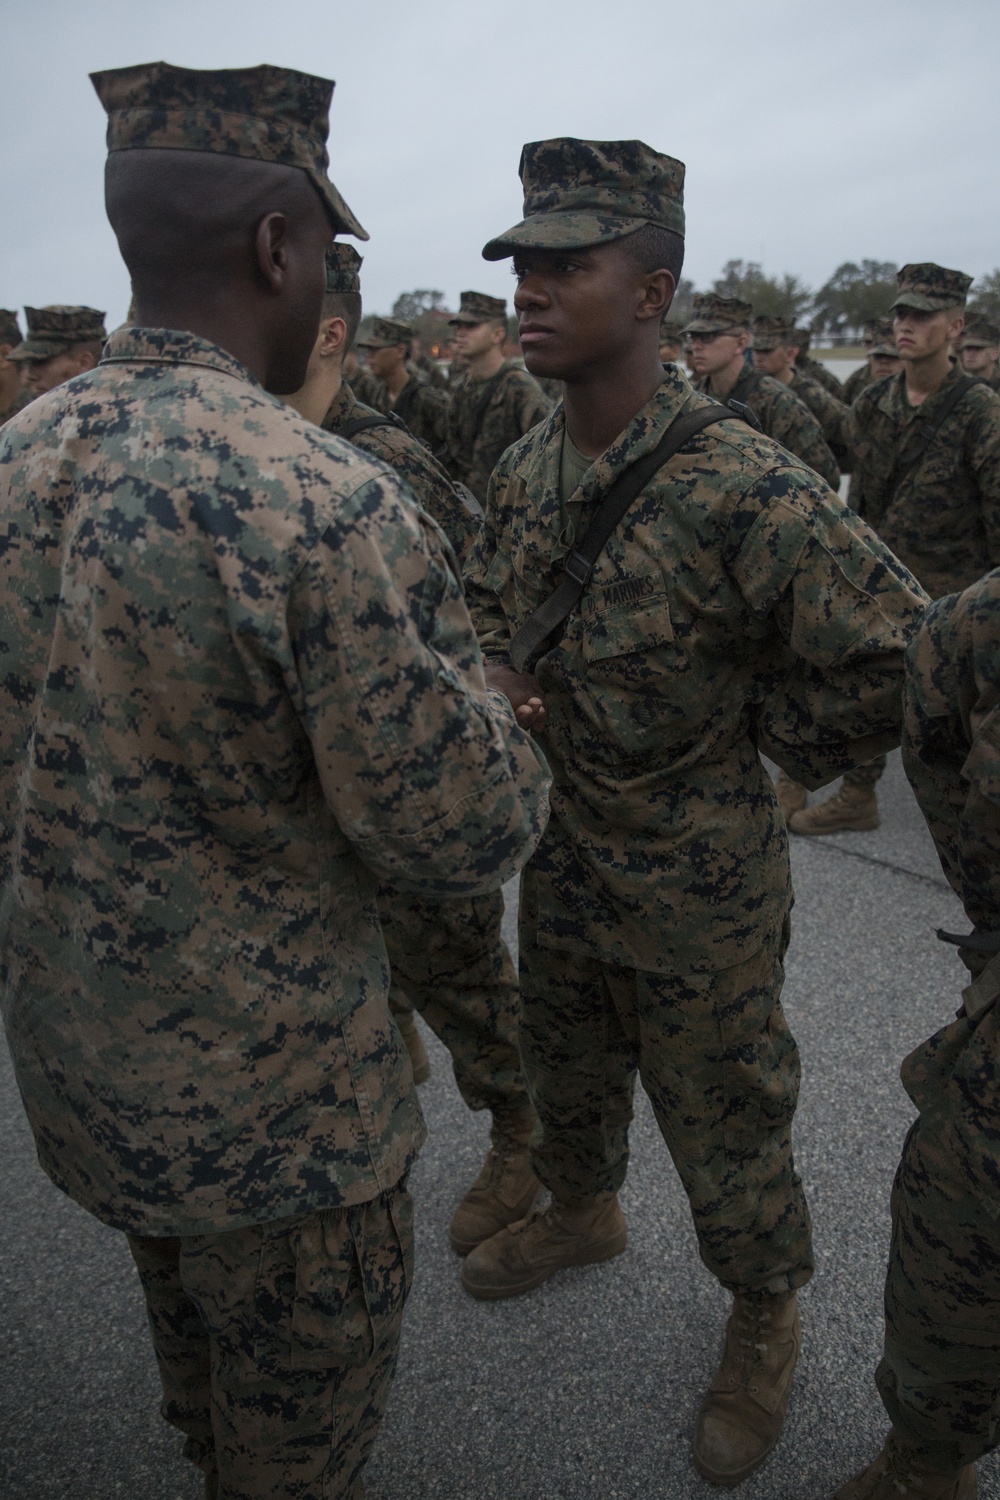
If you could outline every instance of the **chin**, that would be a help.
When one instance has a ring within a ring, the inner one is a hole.
[[[530,374],[553,380],[564,380],[574,374],[574,368],[565,356],[561,356],[554,350],[547,351],[529,346],[528,350],[522,350],[525,367]]]

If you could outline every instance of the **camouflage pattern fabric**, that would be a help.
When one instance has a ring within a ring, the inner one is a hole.
[[[503,896],[499,889],[481,896],[437,902],[386,885],[379,891],[378,908],[390,966],[390,1007],[394,1014],[415,1007],[450,1052],[459,1089],[471,1110],[490,1109],[497,1117],[523,1113],[528,1104],[517,1044],[518,984],[512,961],[502,936]],[[425,511],[440,524],[460,561],[468,554],[479,525],[435,460],[406,429],[389,425],[366,429],[349,439],[354,445],[393,467],[407,482]],[[359,416],[372,415],[343,388],[324,420],[325,429],[335,433]]]
[[[952,308],[965,306],[968,293],[974,278],[962,272],[942,267],[934,263],[913,263],[903,266],[896,276],[898,291],[892,307],[909,306],[927,312],[947,311]]]
[[[186,1437],[185,1456],[218,1482],[226,1500],[330,1500],[330,1496],[363,1500],[363,1472],[385,1410],[395,1366],[404,1304],[413,1274],[412,1200],[402,1185],[366,1203],[212,1235],[128,1239],[144,1292],[163,1391],[162,1416]]]
[[[857,398],[861,391],[871,384],[872,380],[869,363],[866,361],[849,375],[844,383],[844,389],[843,400],[845,405],[851,406]]]
[[[452,316],[449,321],[452,325],[465,324],[474,326],[487,321],[497,321],[506,324],[507,318],[507,303],[505,299],[474,291],[462,291],[460,295],[460,307],[458,313]]]
[[[487,243],[481,254],[490,261],[506,258],[521,248],[576,248],[614,241],[635,231],[645,222],[685,235],[683,199],[684,163],[656,151],[640,140],[591,141],[574,138],[557,138],[524,145],[518,167],[524,195],[522,221]]]
[[[549,718],[536,738],[553,767],[552,817],[531,866],[538,905],[537,945],[660,974],[714,973],[747,959],[781,926],[789,905],[788,838],[758,747],[800,781],[815,787],[898,743],[903,646],[927,604],[918,586],[876,537],[806,468],[775,443],[734,418],[699,433],[644,489],[610,539],[558,645],[541,657],[536,670]],[[606,487],[629,463],[654,447],[677,414],[708,404],[671,365],[657,393],[588,472],[575,495],[560,503],[560,468],[564,421],[561,407],[503,457],[491,482],[483,527],[465,576],[469,602],[487,661],[505,662],[512,634],[554,587],[562,563]]]
[[[271,162],[303,170],[311,178],[326,206],[335,230],[366,241],[368,236],[327,175],[329,112],[334,86],[332,81],[289,69],[265,65],[241,69],[193,70],[158,62],[90,74],[91,81],[108,115],[107,150],[154,149],[191,150]]]
[[[378,907],[391,970],[390,1002],[394,1010],[415,1007],[451,1055],[456,1083],[467,1106],[474,1111],[489,1109],[498,1124],[523,1120],[530,1107],[518,1046],[519,994],[517,976],[501,930],[504,909],[502,892],[445,902],[428,900],[386,885],[379,893]]]
[[[52,305],[41,308],[25,307],[27,337],[5,356],[10,361],[44,361],[72,349],[82,343],[103,343],[107,336],[103,312],[86,306],[68,305]]]
[[[920,1114],[905,1143],[893,1193],[893,1233],[886,1287],[886,1340],[876,1382],[895,1428],[932,1468],[951,1473],[996,1448],[1000,1439],[1000,1248],[997,1231],[1000,1197],[1000,960],[986,952],[964,947],[959,952],[976,979],[965,991],[959,1017],[915,1049],[903,1063],[901,1077]],[[1000,571],[994,570],[961,594],[934,603],[907,653],[903,750],[905,769],[929,826],[946,875],[977,933],[1000,933],[1000,757],[995,727],[1000,706]]]
[[[684,334],[695,332],[718,333],[735,333],[750,329],[753,312],[751,304],[734,297],[725,297],[715,293],[695,294],[692,306],[692,316],[683,329]]]
[[[368,333],[363,337],[356,340],[358,348],[387,348],[398,344],[409,345],[412,340],[413,334],[411,325],[405,320],[380,317],[374,317],[371,322]]]
[[[732,1292],[788,1292],[806,1283],[813,1272],[810,1220],[802,1187],[792,1159],[791,1130],[800,1081],[799,1055],[778,1000],[784,975],[780,956],[788,938],[780,923],[753,957],[715,974],[662,974],[602,963],[536,943],[537,895],[530,865],[523,874],[520,926],[522,1006],[521,1045],[526,1075],[542,1126],[542,1141],[533,1152],[533,1169],[545,1186],[569,1204],[621,1188],[626,1176],[635,1079],[637,1070],[689,1199],[703,1263]]]
[[[796,361],[796,365],[803,375],[816,382],[838,401],[842,403],[846,402],[845,388],[841,381],[835,376],[823,362],[801,352]]]
[[[532,376],[524,369],[507,360],[494,376],[485,381],[467,379],[452,394],[447,415],[447,445],[451,472],[483,503],[486,497],[490,476],[505,450],[527,433],[550,412],[552,405]],[[491,392],[484,407],[488,387]]]
[[[848,409],[821,384],[811,378],[795,366],[792,371],[792,376],[789,388],[810,411],[819,424],[825,441],[841,471],[849,473],[854,465],[850,445],[852,430]]]
[[[403,421],[413,436],[435,455],[443,453],[447,438],[450,398],[447,392],[431,386],[423,377],[410,376],[405,385],[394,400],[390,397],[384,382],[376,379],[375,393],[371,405],[382,413],[393,412]]]
[[[431,386],[441,390],[447,390],[448,384],[448,379],[446,374],[435,359],[428,354],[423,352],[409,362],[415,372],[426,380]]]
[[[349,378],[345,377],[345,383],[349,385],[358,402],[376,410],[381,410],[376,405],[376,401],[380,396],[384,397],[384,388],[381,383],[365,365],[359,365],[357,372]]]
[[[0,344],[7,344],[13,347],[19,344],[22,340],[22,335],[20,329],[16,310],[8,309],[0,309]]]
[[[492,892],[531,850],[546,816],[546,774],[501,695],[489,692],[450,550],[392,473],[266,394],[232,355],[193,335],[165,330],[117,329],[98,368],[35,401],[0,433],[0,507],[4,513],[5,711],[0,737],[0,953],[4,1024],[41,1163],[57,1185],[105,1222],[142,1236],[208,1234],[372,1199],[402,1177],[424,1134],[406,1055],[385,1004],[389,976],[373,898],[381,881],[443,899]]]
[[[905,465],[908,453],[917,445],[927,424],[935,426],[955,384],[966,377],[956,364],[938,391],[916,407],[906,397],[905,373],[873,383],[861,392],[851,409],[852,446],[856,457],[850,502],[914,574],[932,597],[963,589],[1000,561],[1000,398],[982,383],[971,387],[952,411],[917,461],[895,478],[896,468]]]
[[[479,520],[463,500],[447,475],[425,446],[405,426],[387,422],[376,427],[365,429],[348,438],[353,446],[387,464],[403,478],[424,510],[443,530],[460,564],[464,561],[479,530]],[[379,411],[358,402],[348,385],[343,384],[321,424],[326,431],[339,435],[346,425],[361,418],[380,416]]]
[[[840,475],[836,460],[826,442],[818,420],[791,389],[772,377],[764,375],[747,366],[730,392],[728,398],[745,404],[754,412],[765,434],[774,439],[812,469],[835,490],[839,487]],[[712,394],[710,376],[697,383],[697,390]]]

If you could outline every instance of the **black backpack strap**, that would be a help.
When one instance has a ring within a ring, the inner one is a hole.
[[[981,377],[964,375],[956,383],[938,414],[937,419],[921,432],[916,444],[905,459],[894,464],[886,485],[886,505],[890,503],[903,480],[919,462],[946,421],[972,387],[984,383]]]
[[[637,460],[619,475],[606,492],[580,544],[563,560],[563,576],[555,589],[516,631],[511,642],[509,656],[514,669],[519,672],[531,671],[549,641],[577,604],[609,539],[634,501],[655,473],[693,437],[704,428],[719,421],[733,418],[744,419],[743,412],[723,405],[715,405],[680,415],[674,419],[655,448]]]

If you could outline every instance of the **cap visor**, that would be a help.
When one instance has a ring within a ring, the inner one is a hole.
[[[579,249],[624,238],[638,230],[648,220],[595,214],[590,212],[554,212],[547,214],[534,215],[514,226],[504,234],[488,242],[481,253],[485,260],[494,261],[512,256],[520,249],[558,250]]]
[[[930,312],[942,311],[946,305],[931,299],[924,295],[913,292],[906,292],[899,294],[892,305],[892,309],[899,307],[910,307],[918,310]]]
[[[468,314],[456,314],[448,319],[450,325],[459,325],[474,326],[488,320],[483,318],[478,318]]]
[[[368,241],[370,237],[361,225],[335,187],[325,176],[309,173],[326,205],[337,234],[348,234],[362,241]]]
[[[75,346],[69,343],[50,345],[42,345],[26,340],[9,352],[6,356],[7,360],[15,362],[20,361],[44,361],[67,352]]]
[[[686,325],[683,330],[684,335],[692,333],[717,333],[742,331],[742,329],[732,328],[704,319],[696,319]]]

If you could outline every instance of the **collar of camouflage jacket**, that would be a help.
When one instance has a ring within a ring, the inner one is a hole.
[[[231,375],[242,381],[258,386],[258,382],[242,363],[224,349],[190,332],[178,330],[124,326],[113,331],[104,349],[100,364],[117,363],[144,363],[198,365]]]
[[[965,378],[965,373],[957,361],[953,361],[950,372],[940,387],[917,406],[911,404],[906,396],[905,370],[900,370],[896,375],[884,380],[884,389],[878,394],[877,405],[898,424],[906,425],[912,422],[920,424],[929,419],[933,420],[940,407],[948,398],[955,384]]]
[[[334,432],[348,422],[351,418],[359,404],[351,386],[344,378],[339,391],[331,403],[323,420],[323,428]]]
[[[601,497],[621,472],[656,446],[671,422],[691,402],[700,407],[707,403],[695,391],[681,371],[672,366],[665,370],[664,380],[651,399],[590,468],[570,500],[586,508]],[[561,530],[560,471],[564,422],[563,406],[561,402],[537,431],[538,436],[521,474],[528,498],[535,504],[538,523],[557,533]]]

